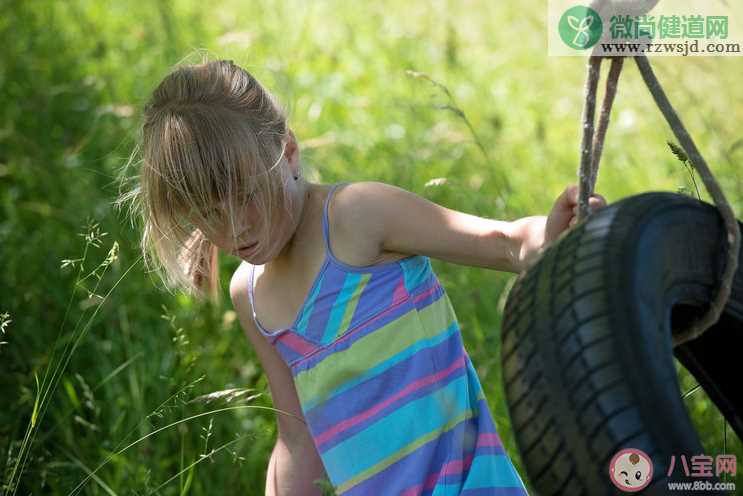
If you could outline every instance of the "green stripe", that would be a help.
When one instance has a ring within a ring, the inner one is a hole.
[[[454,334],[460,330],[454,322],[447,330],[434,337],[419,340],[415,343],[363,373],[345,382],[339,387],[326,394],[320,399],[316,397],[314,400],[331,401],[335,396],[340,395],[356,386],[385,372],[396,365],[410,359],[410,357],[422,350],[431,348],[450,338]],[[317,405],[312,400],[302,403],[303,411],[306,413]]]
[[[446,295],[420,311],[413,309],[393,321],[361,338],[350,347],[329,356],[312,368],[301,372],[295,378],[296,389],[303,404],[312,403],[313,405],[324,400],[324,397],[344,383],[362,374],[420,340],[445,332],[455,319],[450,310],[451,306]]]

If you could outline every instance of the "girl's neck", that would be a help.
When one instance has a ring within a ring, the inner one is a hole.
[[[295,215],[299,216],[294,232],[278,255],[266,264],[265,270],[289,270],[298,263],[305,263],[301,254],[306,251],[307,243],[312,241],[318,215],[321,220],[324,194],[328,186],[307,182],[302,179],[303,183],[297,192]]]

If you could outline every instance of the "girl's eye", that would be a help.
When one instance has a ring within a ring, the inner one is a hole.
[[[639,471],[637,471],[635,475],[636,479],[639,480],[640,480],[641,476],[641,472]]]

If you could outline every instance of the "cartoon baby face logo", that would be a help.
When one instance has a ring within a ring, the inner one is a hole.
[[[620,451],[614,455],[609,465],[610,478],[616,487],[625,492],[634,492],[639,491],[646,487],[652,480],[653,465],[649,456],[641,450],[633,448],[627,448]]]

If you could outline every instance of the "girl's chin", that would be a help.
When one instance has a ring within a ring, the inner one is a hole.
[[[256,255],[246,256],[239,256],[240,259],[244,261],[248,262],[253,265],[260,265],[264,262],[262,262],[263,256],[262,254],[254,254]]]
[[[272,257],[269,251],[271,247],[260,246],[258,251],[249,255],[245,257],[239,257],[243,260],[248,262],[253,265],[262,265],[269,261]]]

